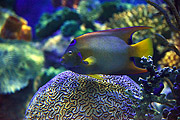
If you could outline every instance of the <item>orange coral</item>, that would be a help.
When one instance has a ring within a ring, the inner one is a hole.
[[[16,17],[14,16],[9,16],[6,21],[2,27],[1,31],[0,36],[5,39],[16,39],[20,40],[22,39],[26,41],[30,41],[32,37],[31,28],[31,27],[27,25],[27,21],[25,19]]]

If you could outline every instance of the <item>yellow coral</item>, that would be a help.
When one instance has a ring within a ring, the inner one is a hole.
[[[180,68],[180,58],[174,51],[170,51],[166,53],[164,57],[165,58],[163,58],[157,63],[160,64],[162,68],[165,67],[171,67],[172,69],[173,66],[177,66],[175,67]]]
[[[121,13],[115,13],[111,19],[110,17],[110,21],[106,23],[106,29],[120,28],[124,27],[137,26],[148,26],[153,27],[153,28],[149,30],[145,30],[135,33],[133,37],[136,40],[141,40],[147,37],[152,37],[154,33],[157,33],[162,34],[168,31],[169,30],[169,26],[166,23],[165,19],[161,15],[157,16],[154,16],[154,15],[159,12],[152,6],[148,5],[140,5],[130,10],[125,11]]]
[[[174,51],[170,51],[166,53],[164,57],[165,58],[160,59],[162,60],[158,62],[161,66],[162,67],[171,67],[172,69],[173,66],[177,66],[175,67],[180,68],[180,58]],[[168,39],[168,41],[170,44],[174,44],[176,48],[180,51],[180,33],[172,33],[174,34],[171,39]]]

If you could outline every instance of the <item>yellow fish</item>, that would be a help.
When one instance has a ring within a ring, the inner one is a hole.
[[[145,56],[146,57],[150,55],[152,56],[153,54],[153,45],[151,39],[148,38],[136,44],[130,45],[132,44],[131,37],[133,33],[139,30],[148,29],[152,27],[139,26],[135,26],[137,27],[131,27],[114,29],[95,32],[85,34],[80,36],[76,38],[72,41],[67,49],[61,59],[61,64],[65,66],[68,69],[74,72],[82,74],[107,74],[111,75],[128,74],[137,74],[147,72],[147,71],[148,70],[137,67],[134,63],[130,58],[133,57],[141,57]]]

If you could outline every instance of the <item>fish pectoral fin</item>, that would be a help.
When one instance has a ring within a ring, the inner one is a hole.
[[[88,76],[89,76],[96,79],[103,80],[105,80],[101,77],[103,76],[99,74],[88,74]]]
[[[82,61],[84,64],[89,65],[94,65],[96,62],[96,58],[92,56],[89,57]]]

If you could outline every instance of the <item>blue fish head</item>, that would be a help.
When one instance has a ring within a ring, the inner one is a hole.
[[[61,64],[67,69],[71,70],[71,68],[78,67],[82,61],[82,57],[80,51],[74,46],[69,46],[60,60]]]

